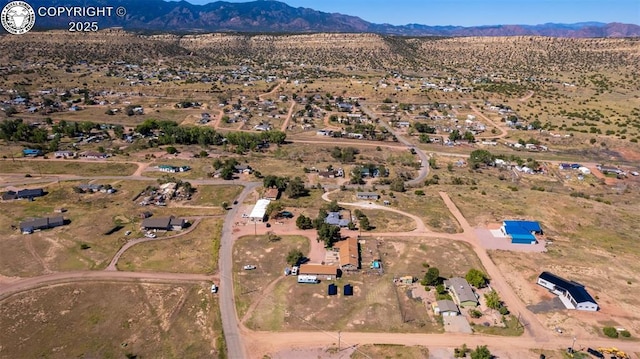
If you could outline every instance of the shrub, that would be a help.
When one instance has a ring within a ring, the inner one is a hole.
[[[471,309],[469,312],[470,316],[473,318],[480,318],[482,316],[482,312],[476,309]]]
[[[627,330],[624,330],[619,333],[622,337],[628,338],[631,337],[631,333]]]
[[[611,338],[617,338],[619,334],[616,328],[608,326],[603,328],[603,333],[607,336]]]

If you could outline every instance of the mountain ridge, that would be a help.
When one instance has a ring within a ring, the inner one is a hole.
[[[37,17],[35,29],[67,29],[69,21],[98,21],[100,28],[113,27],[121,27],[126,30],[177,33],[191,32],[195,33],[212,32],[299,33],[333,32],[356,33],[375,33],[387,35],[412,36],[519,36],[525,35],[559,37],[640,37],[640,26],[633,24],[589,22],[570,24],[547,23],[536,25],[488,25],[467,27],[450,25],[440,26],[432,26],[421,24],[396,25],[370,23],[356,16],[334,13],[328,13],[302,7],[294,8],[282,2],[271,0],[267,1],[263,0],[241,3],[218,1],[202,5],[195,5],[185,1],[171,2],[160,0],[36,0],[30,2],[33,8],[55,6],[111,6],[115,9],[120,6],[126,8],[127,14],[123,17],[117,16],[94,18]]]

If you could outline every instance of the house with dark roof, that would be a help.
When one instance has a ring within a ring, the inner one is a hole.
[[[20,229],[22,233],[27,234],[33,233],[34,231],[52,228],[61,226],[65,225],[63,216],[56,216],[54,217],[36,218],[27,220],[20,223]]]
[[[180,230],[184,228],[186,224],[185,220],[181,218],[177,218],[173,216],[167,217],[161,217],[145,218],[143,221],[141,226],[143,230],[167,230],[165,231],[174,230]]]
[[[599,307],[597,303],[589,293],[588,293],[583,285],[574,281],[570,281],[545,271],[540,274],[537,280],[537,284],[547,289],[558,296],[567,309],[573,309],[587,311],[598,311]]]
[[[460,307],[475,307],[479,304],[478,301],[478,297],[469,284],[464,278],[455,277],[444,281],[445,288],[451,293],[454,300]]]
[[[517,244],[534,244],[538,241],[535,236],[537,234],[541,235],[543,232],[538,222],[533,221],[505,220],[500,230],[507,236],[511,238],[512,243]]]
[[[47,193],[41,188],[34,189],[25,189],[17,191],[8,191],[2,194],[2,200],[28,199],[31,200],[36,197],[40,197],[45,195]]]

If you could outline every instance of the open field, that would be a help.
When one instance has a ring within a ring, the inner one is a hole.
[[[224,202],[231,206],[235,198],[242,192],[242,186],[236,185],[201,185],[197,186],[197,190],[189,204],[193,205],[220,206]]]
[[[362,359],[375,357],[376,358],[429,358],[429,351],[427,347],[419,346],[386,345],[380,344],[375,344],[373,345],[365,345],[358,348],[358,350],[351,355],[351,359]]]
[[[72,188],[82,182],[62,182],[44,187],[49,194],[31,201],[20,200],[0,203],[0,209],[8,215],[0,217],[0,246],[1,250],[0,273],[9,276],[34,276],[48,271],[92,269],[103,269],[116,252],[129,238],[143,237],[139,228],[141,221],[139,214],[143,211],[150,211],[156,216],[187,216],[197,214],[199,209],[164,207],[141,207],[131,200],[151,182],[139,181],[95,181],[99,184],[111,184],[117,191],[113,194],[99,193],[76,193]],[[30,235],[23,235],[16,229],[11,229],[12,225],[17,227],[21,221],[31,217],[54,216],[54,208],[66,208],[66,212],[61,215],[71,223],[64,226],[34,233]],[[127,229],[132,232],[130,236],[124,236]],[[118,229],[111,234],[107,234],[114,228]],[[83,244],[89,247],[82,250]]]
[[[61,285],[39,289],[15,295],[3,301],[0,307],[0,326],[5,329],[0,333],[0,358],[30,357],[62,358],[81,357],[120,358],[130,354],[140,358],[199,357],[205,354],[218,355],[218,350],[213,345],[222,334],[216,299],[210,294],[206,285],[180,285],[105,283]]]
[[[360,209],[368,218],[373,231],[378,232],[402,232],[414,230],[416,228],[416,224],[413,219],[398,213],[388,211]]]
[[[264,297],[246,323],[248,327],[259,330],[329,330],[409,332],[442,332],[442,326],[429,309],[419,300],[410,297],[406,287],[396,286],[392,278],[408,275],[422,278],[427,269],[423,262],[440,269],[441,276],[446,277],[465,274],[470,268],[482,268],[477,258],[465,244],[435,239],[428,240],[412,239],[403,240],[395,239],[379,239],[364,237],[362,271],[358,273],[344,273],[342,278],[335,281],[324,281],[317,285],[298,284],[295,277],[284,277],[275,286],[272,293]],[[352,284],[354,288],[354,296],[346,297],[340,294],[336,296],[326,296],[326,285],[331,282],[337,283],[340,292],[344,284]],[[381,275],[369,268],[370,258],[378,258],[382,260],[385,272]],[[369,255],[368,249],[378,252]]]
[[[376,203],[382,205],[385,200],[390,201],[390,207],[415,215],[422,219],[427,228],[437,232],[456,233],[461,231],[459,225],[450,213],[435,188],[430,187],[424,190],[424,195],[416,195],[411,188],[406,192],[392,192],[387,189],[378,191],[382,197]],[[329,195],[330,199],[340,202],[360,202],[356,198],[354,191],[336,191]],[[390,212],[380,211],[375,215],[380,217],[379,222],[387,217],[394,218],[394,213]],[[371,220],[373,226],[377,224]]]
[[[242,318],[251,304],[257,301],[266,301],[261,294],[273,281],[282,279],[284,268],[288,266],[286,262],[286,257],[290,250],[297,249],[306,255],[309,251],[309,242],[307,238],[300,236],[281,236],[280,241],[270,242],[263,236],[246,236],[236,240],[234,244],[234,263],[233,267],[234,275],[234,287],[238,317]],[[257,265],[257,270],[245,271],[241,268],[247,264]]]
[[[144,271],[210,274],[217,270],[218,256],[222,224],[221,219],[203,219],[193,231],[180,237],[164,240],[152,241],[139,244],[129,249],[123,254],[118,263],[118,269],[132,271]]]
[[[29,174],[34,176],[42,174],[61,174],[85,176],[125,176],[132,175],[138,167],[134,164],[128,163],[109,162],[96,160],[94,163],[90,162],[63,161],[31,160],[23,160],[17,159],[14,161],[4,160],[0,162],[0,173],[20,173]]]

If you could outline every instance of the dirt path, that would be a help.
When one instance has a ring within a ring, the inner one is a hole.
[[[25,245],[28,251],[34,258],[43,268],[43,272],[46,274],[52,273],[48,267],[47,264],[43,259],[36,251],[34,246],[33,245],[33,238],[30,236],[26,236],[25,241]]]
[[[425,225],[421,218],[412,214],[393,208],[387,206],[383,206],[369,202],[363,201],[361,202],[338,202],[339,205],[344,206],[352,206],[365,209],[373,209],[380,210],[397,213],[410,218],[413,219],[417,227],[413,231],[397,232],[406,236],[410,236],[416,232],[420,233],[431,232]],[[329,195],[340,190],[340,189],[325,193],[321,196],[324,201],[331,202]],[[371,234],[376,234],[375,232],[371,232]]]
[[[147,282],[166,283],[200,282],[211,281],[213,277],[209,275],[176,273],[144,272],[91,271],[74,271],[70,272],[58,272],[41,276],[28,278],[24,278],[0,285],[0,302],[14,294],[39,288],[54,285],[79,282],[114,281],[131,281],[136,282],[143,280]]]
[[[284,122],[282,126],[281,125],[281,130],[282,132],[286,132],[287,129],[290,121],[292,117],[296,102],[293,100],[291,100],[290,103],[291,103],[286,117]]]
[[[497,134],[481,135],[475,137],[482,138],[502,138],[507,136],[508,132],[501,126],[500,126],[495,122],[483,114],[479,109],[472,105],[470,105],[470,107],[473,111],[474,113],[480,117],[500,131],[500,134]]]
[[[266,93],[264,93],[258,96],[260,100],[260,101],[264,101],[264,98],[273,94],[278,91],[282,84],[282,82],[279,82],[272,90]]]
[[[529,91],[528,91],[527,95],[526,95],[521,98],[517,100],[520,102],[524,102],[533,96],[535,92],[531,90]]]
[[[201,221],[202,218],[197,218],[187,230],[173,235],[154,238],[150,238],[144,237],[131,240],[122,246],[114,256],[105,270],[106,271],[118,271],[117,267],[117,263],[121,256],[130,248],[138,244],[153,241],[166,240],[175,238],[183,236],[189,233],[195,229]]]
[[[488,255],[486,251],[480,246],[474,230],[455,204],[450,198],[446,192],[439,192],[446,206],[459,223],[463,230],[463,236],[464,240],[471,244],[474,251],[480,260],[491,280],[491,286],[499,293],[501,297],[508,306],[511,312],[519,316],[521,321],[525,326],[525,335],[535,338],[541,341],[548,340],[548,331],[526,307],[510,286],[498,268]]]

